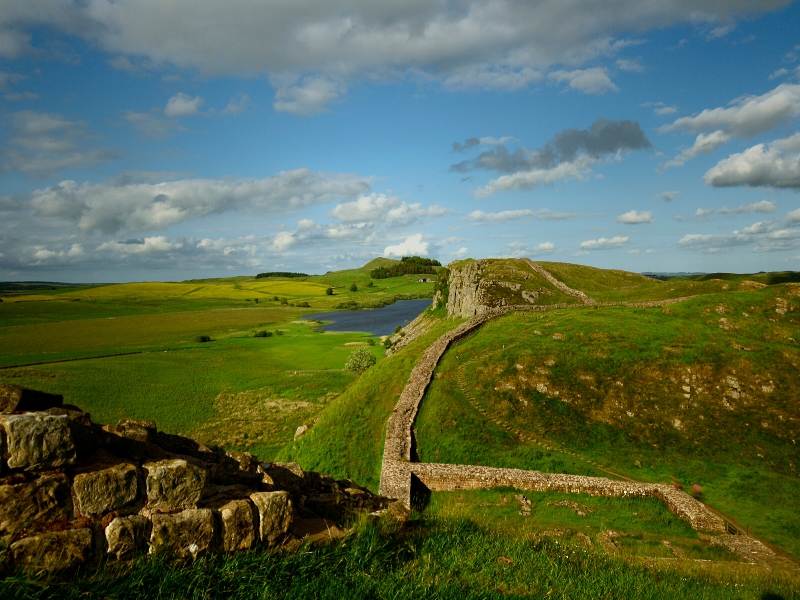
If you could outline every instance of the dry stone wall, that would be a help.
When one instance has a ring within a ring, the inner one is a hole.
[[[670,485],[584,476],[485,466],[421,463],[415,461],[414,450],[413,426],[419,407],[431,381],[438,362],[452,343],[469,335],[491,319],[516,311],[544,311],[565,308],[594,308],[617,307],[648,308],[665,306],[684,301],[686,297],[631,303],[596,303],[587,298],[582,304],[528,305],[488,309],[443,335],[427,348],[415,366],[387,423],[380,487],[381,495],[397,499],[407,507],[411,506],[415,485],[422,485],[429,491],[446,491],[508,487],[530,491],[580,493],[611,497],[652,497],[661,501],[668,509],[695,529],[709,535],[747,560],[770,561],[776,556],[767,546],[755,539],[740,532],[720,515],[688,494]]]
[[[209,448],[188,438],[162,433],[150,422],[126,420],[113,427],[94,424],[87,414],[75,407],[64,405],[61,397],[0,384],[0,569],[4,572],[67,572],[80,565],[103,559],[126,560],[144,553],[167,553],[178,558],[194,558],[210,551],[234,552],[259,545],[269,548],[292,542],[313,522],[344,527],[359,513],[384,510],[390,501],[348,481],[337,481],[318,474],[304,472],[296,465],[260,463],[253,455]]]

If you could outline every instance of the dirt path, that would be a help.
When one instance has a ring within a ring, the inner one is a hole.
[[[444,491],[509,487],[525,490],[577,493],[613,497],[653,497],[662,501],[669,510],[685,521],[712,543],[721,545],[733,551],[748,562],[772,566],[778,564],[797,566],[794,561],[773,551],[769,546],[751,536],[745,534],[719,512],[711,509],[688,494],[669,485],[635,481],[613,472],[571,451],[567,453],[616,478],[614,479],[482,466],[421,463],[415,460],[413,425],[421,403],[440,360],[451,344],[475,332],[487,321],[517,311],[536,312],[563,309],[588,309],[606,307],[629,307],[638,308],[659,307],[683,301],[688,297],[644,302],[595,303],[581,292],[567,288],[586,298],[582,305],[520,306],[497,309],[476,316],[441,336],[427,348],[415,366],[387,422],[384,451],[381,469],[380,494],[399,499],[410,508],[415,487],[421,484],[429,491]],[[518,431],[492,417],[467,392],[466,397],[478,412],[513,434],[551,450],[566,451],[540,436]],[[460,369],[460,384],[466,392],[469,387]],[[538,272],[539,266],[530,261],[531,266]]]

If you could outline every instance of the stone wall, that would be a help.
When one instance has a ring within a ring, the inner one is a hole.
[[[546,473],[528,470],[482,466],[424,463],[415,462],[413,425],[420,405],[439,361],[451,344],[475,331],[489,320],[516,311],[544,311],[563,308],[577,308],[592,309],[610,307],[652,308],[674,304],[688,299],[682,297],[663,300],[628,303],[595,303],[589,300],[580,305],[527,305],[488,309],[438,338],[423,354],[415,366],[387,423],[380,487],[381,495],[397,499],[407,507],[411,506],[415,486],[423,486],[426,492],[508,487],[532,491],[577,493],[613,497],[650,497],[658,499],[672,512],[696,530],[703,532],[748,560],[771,560],[775,555],[768,547],[750,536],[743,534],[716,512],[686,493],[670,485],[565,474]]]
[[[305,473],[296,465],[260,463],[253,455],[206,447],[188,438],[162,433],[150,422],[125,420],[112,427],[93,424],[88,414],[75,407],[64,405],[61,397],[0,384],[0,566],[4,572],[67,572],[82,564],[108,559],[125,560],[144,553],[167,553],[178,558],[193,558],[210,551],[232,552],[259,546],[269,548],[292,543],[309,532],[347,526],[358,513],[384,510],[390,502],[348,481],[337,481],[315,473]]]

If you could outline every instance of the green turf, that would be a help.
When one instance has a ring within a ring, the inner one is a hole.
[[[476,334],[450,349],[441,363],[417,420],[416,437],[421,460],[527,468],[601,475],[607,469],[637,479],[702,485],[705,500],[727,513],[742,526],[800,556],[800,520],[794,507],[800,494],[798,438],[800,418],[796,377],[800,363],[800,348],[795,337],[800,329],[797,288],[781,285],[754,291],[710,295],[661,309],[569,309],[540,314],[514,314],[487,324]],[[733,395],[729,378],[740,388]],[[488,422],[477,406],[492,417]]]
[[[320,333],[310,323],[284,323],[267,327],[275,336],[254,339],[251,329],[233,333],[209,343],[188,343],[168,351],[149,351],[141,354],[0,370],[0,382],[14,383],[65,395],[66,401],[89,411],[98,422],[114,422],[122,418],[152,419],[164,431],[192,435],[206,442],[254,451],[264,459],[271,459],[281,447],[290,442],[297,425],[308,423],[355,378],[343,368],[356,343],[367,343],[371,336],[355,333]],[[384,353],[379,345],[369,346],[378,357]]]
[[[374,490],[378,487],[386,421],[407,381],[409,375],[421,352],[445,331],[456,326],[461,321],[451,319],[439,321],[425,334],[391,356],[382,360],[364,374],[340,396],[330,403],[320,415],[316,425],[302,438],[285,449],[280,458],[299,462],[304,468],[324,472],[337,477],[348,477]]]
[[[328,599],[361,598],[390,599],[420,598],[462,600],[500,598],[609,599],[623,598],[660,599],[725,600],[798,597],[797,581],[781,574],[758,574],[733,572],[680,574],[667,568],[644,567],[619,558],[603,556],[601,552],[567,546],[548,539],[535,542],[514,536],[501,536],[468,520],[431,518],[416,522],[404,534],[365,523],[355,534],[344,541],[289,553],[268,553],[253,551],[230,556],[208,556],[188,565],[173,565],[157,558],[141,559],[129,566],[121,565],[93,572],[88,570],[68,582],[43,584],[16,577],[0,581],[0,595],[5,598],[53,599],[104,598],[200,599],[213,598],[313,598]]]

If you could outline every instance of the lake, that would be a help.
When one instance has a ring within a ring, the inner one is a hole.
[[[368,332],[378,336],[388,335],[394,332],[397,327],[406,325],[431,304],[431,299],[414,299],[412,300],[401,300],[381,308],[358,310],[344,310],[306,315],[305,319],[325,322],[322,328],[325,331],[359,331]]]

